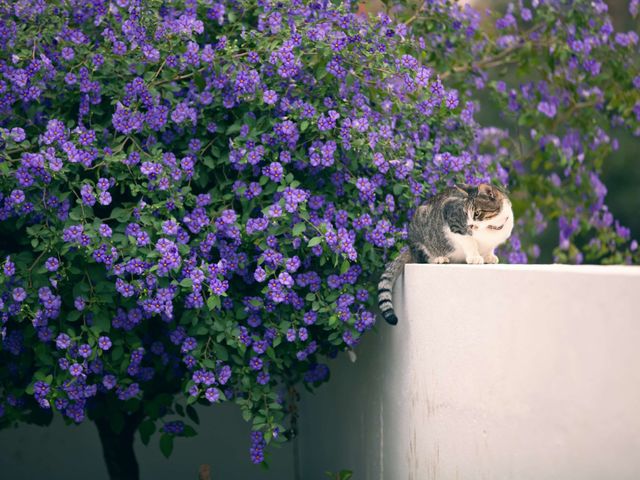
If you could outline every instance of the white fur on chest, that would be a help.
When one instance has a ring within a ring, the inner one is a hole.
[[[478,245],[478,249],[481,255],[491,252],[498,246],[506,241],[511,234],[514,224],[514,218],[510,202],[506,200],[499,215],[489,220],[480,222],[473,223],[477,228],[473,228],[472,236]],[[489,228],[491,226],[496,228]]]

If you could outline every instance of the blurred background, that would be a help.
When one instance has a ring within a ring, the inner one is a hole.
[[[604,164],[602,177],[608,189],[608,194],[606,200],[609,209],[622,225],[631,229],[631,238],[640,239],[640,139],[619,128],[614,128],[611,132],[613,137],[618,139],[620,148],[611,155]],[[629,0],[605,0],[609,7],[609,14],[617,31],[626,31],[637,29],[637,20],[632,18],[628,10]],[[505,11],[511,2],[507,0],[459,0],[459,4],[469,4],[479,11],[483,12],[487,9],[498,12]],[[480,123],[484,125],[495,125],[506,129],[511,126],[507,120],[500,118],[498,112],[485,106],[476,116]],[[542,248],[548,252],[557,243],[558,230],[552,222],[540,241]],[[384,10],[385,6],[381,0],[368,0],[360,3],[360,10],[372,13]],[[549,254],[539,258],[538,262],[549,263],[553,260]],[[544,244],[548,244],[550,248],[544,248]]]

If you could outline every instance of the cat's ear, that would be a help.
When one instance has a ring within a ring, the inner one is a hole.
[[[455,183],[455,188],[468,195],[472,193],[473,191],[477,190],[477,187],[464,183]]]
[[[492,187],[496,189],[505,195],[507,195],[510,193],[507,187],[504,185],[498,182],[494,182],[493,184],[492,182]]]

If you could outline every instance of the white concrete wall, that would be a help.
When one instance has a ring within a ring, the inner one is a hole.
[[[301,431],[302,478],[312,480],[323,478],[315,472],[325,469],[351,468],[358,480],[497,479],[537,480],[554,479],[640,479],[640,267],[408,265],[395,296],[401,319],[396,327],[379,324],[380,335],[366,337],[355,365],[343,358],[333,363],[332,381],[304,403]]]

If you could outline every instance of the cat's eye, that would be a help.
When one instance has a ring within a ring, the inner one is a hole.
[[[493,191],[488,191],[486,192],[481,192],[478,196],[481,198],[495,199],[495,195]]]

